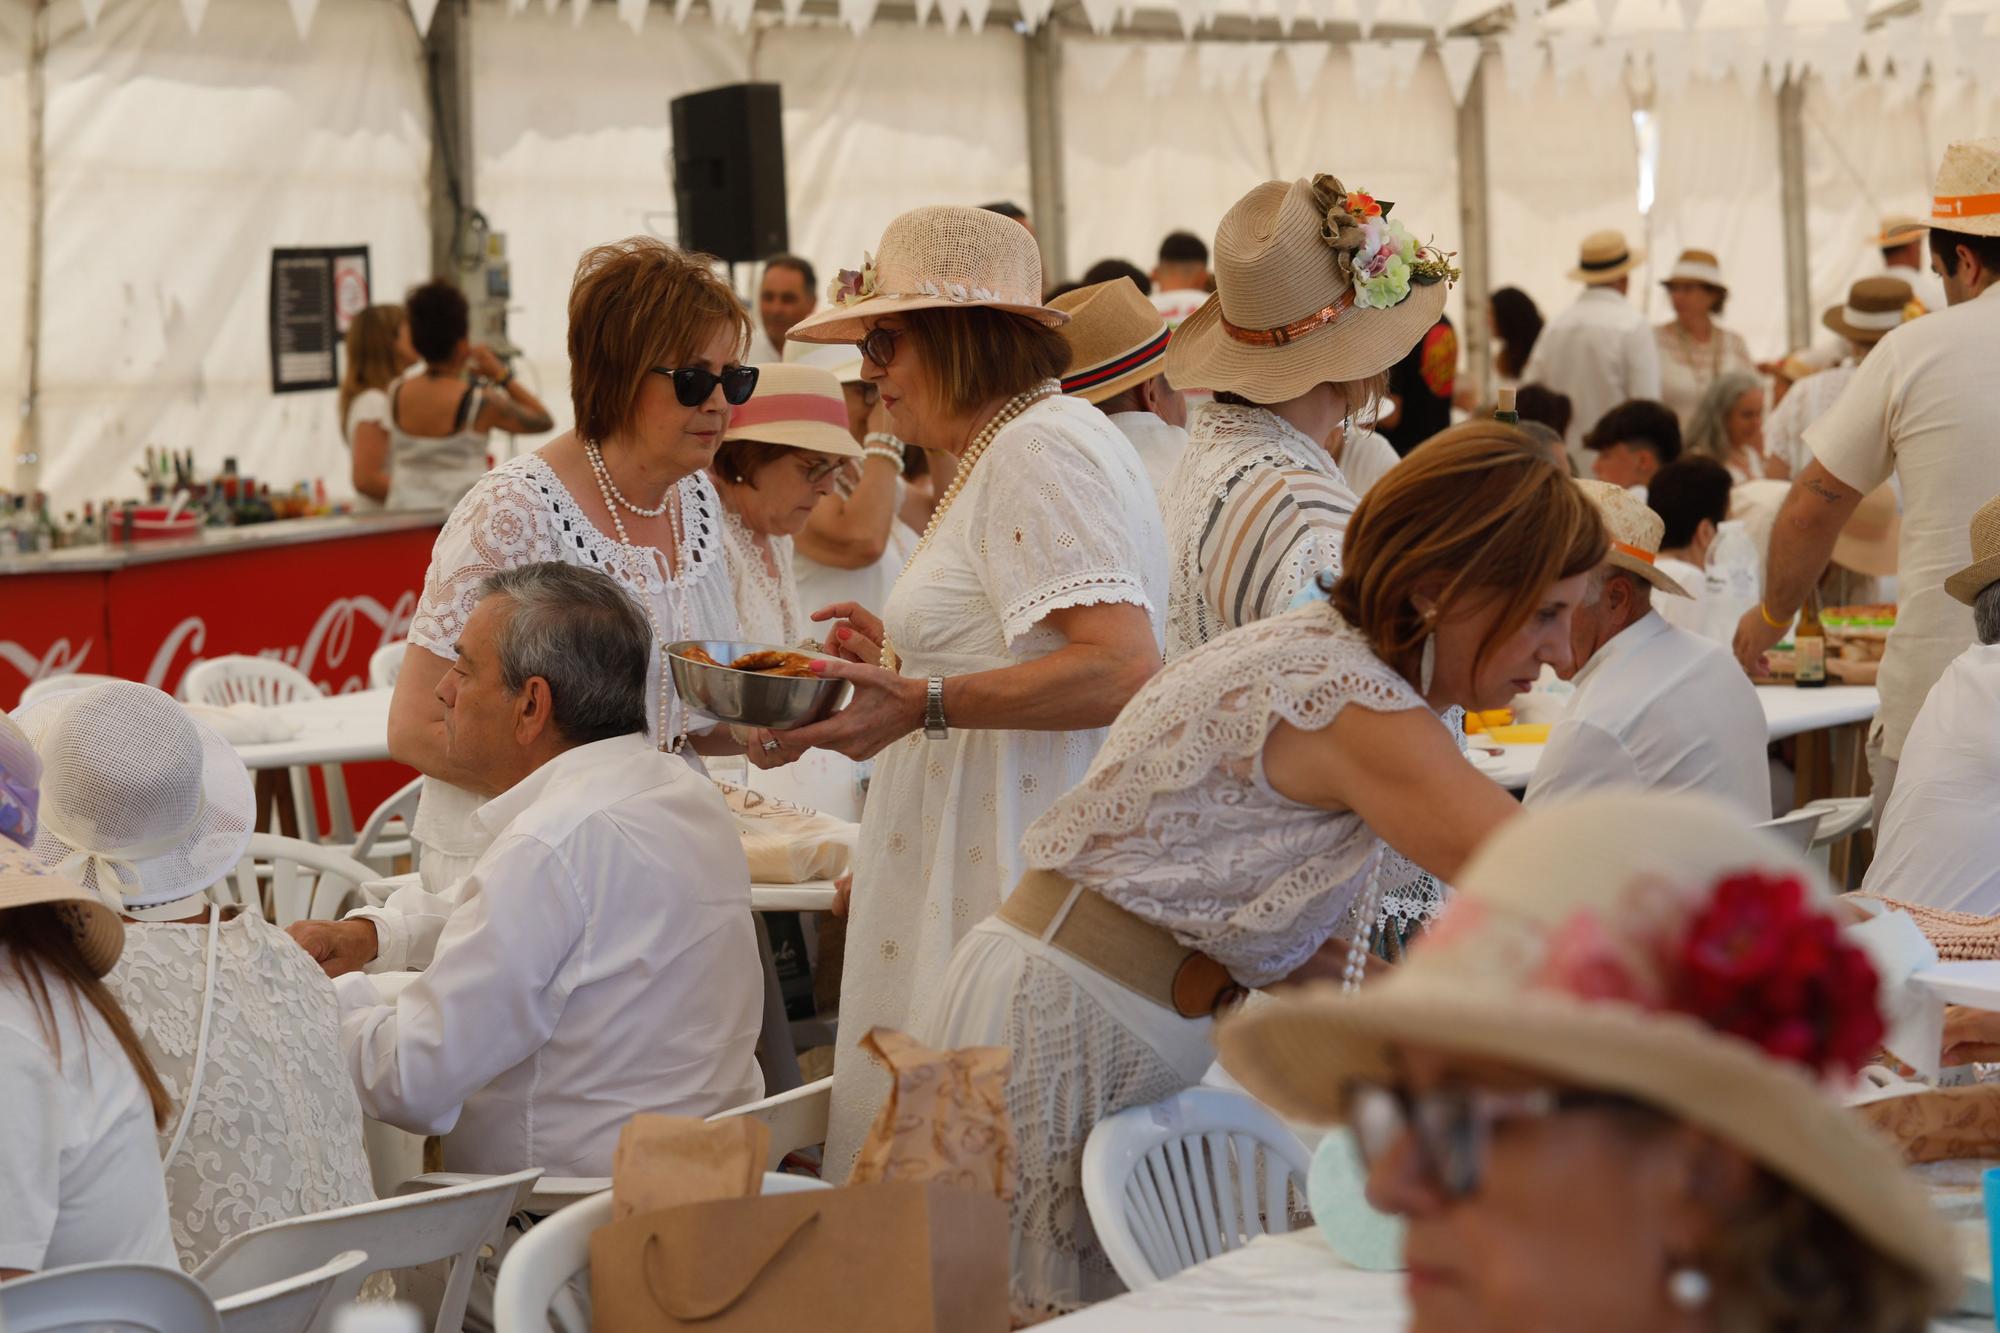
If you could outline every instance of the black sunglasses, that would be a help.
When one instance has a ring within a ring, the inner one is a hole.
[[[1644,1111],[1640,1103],[1612,1092],[1542,1089],[1508,1092],[1452,1085],[1418,1092],[1356,1079],[1343,1087],[1344,1117],[1350,1127],[1364,1169],[1372,1171],[1405,1134],[1412,1139],[1419,1166],[1430,1186],[1446,1199],[1458,1201],[1476,1194],[1482,1184],[1495,1128],[1509,1120],[1538,1119],[1579,1111]]]
[[[902,331],[880,325],[868,331],[858,346],[864,357],[879,368],[886,370],[895,356],[897,343]]]
[[[667,377],[672,381],[677,401],[684,407],[696,407],[706,401],[720,382],[726,402],[732,405],[741,405],[751,397],[759,378],[759,368],[754,366],[733,366],[725,369],[719,374],[700,367],[668,368],[652,367],[650,372]]]

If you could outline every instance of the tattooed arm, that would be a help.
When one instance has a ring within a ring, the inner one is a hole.
[[[1814,458],[1794,482],[1774,522],[1768,553],[1763,607],[1749,610],[1739,623],[1734,642],[1735,654],[1746,670],[1754,672],[1763,654],[1782,637],[1783,629],[1772,627],[1769,620],[1784,622],[1801,607],[1828,564],[1838,535],[1864,495],[1841,481]]]

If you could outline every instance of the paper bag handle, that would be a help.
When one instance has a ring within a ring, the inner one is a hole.
[[[746,1294],[758,1278],[808,1225],[819,1220],[819,1212],[816,1208],[795,1220],[787,1229],[773,1237],[767,1253],[743,1269],[741,1284],[712,1295],[693,1293],[662,1293],[656,1278],[655,1249],[659,1243],[658,1231],[649,1232],[641,1252],[641,1266],[648,1293],[660,1310],[680,1322],[695,1322],[713,1318],[725,1312]]]

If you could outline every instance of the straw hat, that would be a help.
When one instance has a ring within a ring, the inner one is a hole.
[[[1062,379],[1063,392],[1097,405],[1160,374],[1171,336],[1165,317],[1127,276],[1080,288],[1053,299],[1051,306],[1072,316],[1062,333],[1071,350],[1071,368]]]
[[[843,385],[865,382],[862,372],[863,360],[857,348],[850,344],[826,344],[806,343],[787,337],[781,358],[784,364],[812,366],[828,371]]]
[[[122,952],[125,927],[119,915],[88,890],[71,879],[51,873],[30,850],[0,838],[0,911],[40,904],[59,904],[59,913],[69,926],[83,960],[94,976],[103,977],[114,967]]]
[[[1718,259],[1712,252],[1696,249],[1687,249],[1682,252],[1671,271],[1661,281],[1662,286],[1681,281],[1698,282],[1725,292],[1729,289],[1723,278]]]
[[[1930,226],[1959,233],[2000,238],[2000,137],[1949,143],[1936,179]]]
[[[1928,229],[1928,224],[1915,216],[1906,214],[1890,214],[1882,217],[1878,232],[1873,239],[1873,244],[1880,248],[1898,247],[1920,239]]]
[[[825,343],[859,343],[869,319],[919,309],[985,307],[1011,312],[1052,327],[1066,323],[1068,316],[1043,305],[1041,257],[1032,233],[1002,214],[963,206],[928,206],[895,217],[883,233],[875,259],[865,257],[860,271],[843,270],[830,286],[827,303],[792,327],[786,339]]]
[[[1974,516],[1970,528],[1970,541],[1974,562],[1948,577],[1944,585],[1947,593],[1963,603],[1971,606],[1981,591],[2000,578],[2000,498],[1994,498],[1981,507]]]
[[[1903,280],[1885,277],[1862,279],[1853,284],[1844,304],[1830,308],[1823,313],[1822,322],[1828,329],[1854,342],[1873,344],[1905,321],[1908,307],[1914,299],[1912,288]]]
[[[116,681],[59,694],[21,709],[14,715],[38,749],[43,764],[39,826],[33,850],[40,862],[124,910],[154,907],[200,896],[241,860],[254,828],[255,800],[247,769],[230,744],[161,691],[135,682]]]
[[[1265,182],[1232,206],[1214,236],[1213,263],[1216,292],[1175,329],[1166,357],[1166,372],[1174,387],[1234,392],[1258,404],[1285,402],[1320,384],[1364,379],[1393,367],[1438,320],[1456,270],[1387,215],[1391,207],[1322,174],[1310,180]],[[1357,287],[1352,274],[1357,265],[1373,275]]]
[[[863,450],[850,434],[847,402],[839,381],[830,371],[798,364],[775,364],[763,366],[751,398],[732,409],[724,441],[758,441],[844,457],[861,457]]]
[[[1223,1065],[1252,1093],[1289,1118],[1322,1123],[1338,1118],[1345,1085],[1354,1078],[1394,1079],[1393,1047],[1409,1044],[1499,1062],[1576,1086],[1630,1095],[1734,1146],[1836,1215],[1875,1248],[1944,1285],[1956,1285],[1956,1248],[1887,1143],[1833,1100],[1881,1036],[1879,985],[1872,969],[1831,933],[1825,878],[1803,856],[1706,796],[1656,793],[1596,793],[1528,811],[1493,834],[1462,872],[1452,904],[1397,972],[1351,993],[1327,982],[1241,1013],[1218,1033]],[[1754,919],[1778,958],[1818,957],[1811,981],[1801,985],[1728,945]],[[1813,1049],[1801,1059],[1779,1054],[1782,1038],[1803,1028]],[[1692,958],[1719,956],[1738,972],[1696,971]],[[1747,1021],[1766,1025],[1760,1039],[1718,1026]]]
[[[1607,284],[1631,272],[1644,261],[1644,249],[1628,245],[1623,233],[1613,229],[1594,233],[1584,238],[1580,247],[1578,266],[1569,272],[1570,279],[1591,286]]]
[[[1598,510],[1611,540],[1607,561],[1613,566],[1634,574],[1663,592],[1682,597],[1692,596],[1678,581],[1655,566],[1664,532],[1664,519],[1623,487],[1592,479],[1580,479],[1574,482]]]

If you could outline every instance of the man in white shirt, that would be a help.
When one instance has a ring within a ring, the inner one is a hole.
[[[494,840],[450,898],[402,888],[387,905],[335,923],[299,923],[291,932],[336,978],[344,1053],[367,1115],[418,1134],[443,1134],[447,1169],[495,1174],[538,1165],[554,1176],[608,1176],[619,1130],[635,1112],[704,1116],[761,1097],[764,1084],[754,1054],[762,1013],[762,975],[749,906],[749,870],[722,794],[677,756],[656,750],[644,735],[650,630],[637,608],[606,574],[551,562],[493,574],[458,643],[459,656],[440,684],[450,756],[457,770],[484,775],[491,798],[477,813]],[[389,1004],[360,967],[425,969]]]
[[[1853,377],[1862,361],[1886,334],[1904,322],[1913,298],[1910,285],[1900,278],[1876,277],[1854,283],[1844,304],[1824,311],[1822,323],[1845,340],[1846,359],[1797,381],[1764,421],[1764,452],[1768,458],[1784,462],[1789,476],[1798,474],[1812,458],[1804,440],[1805,429],[1831,409]]]
[[[1186,231],[1174,231],[1164,238],[1159,249],[1157,263],[1151,275],[1153,288],[1150,301],[1164,318],[1169,329],[1176,327],[1205,302],[1211,288],[1208,247],[1198,236]]]
[[[1834,407],[1805,431],[1814,458],[1795,480],[1773,529],[1763,603],[1743,616],[1734,639],[1738,658],[1750,667],[1776,642],[1825,569],[1837,537],[1864,497],[1895,475],[1904,499],[1898,556],[1898,613],[1878,677],[1881,707],[1867,745],[1878,827],[1893,786],[1904,741],[1925,698],[1945,669],[1972,641],[1971,614],[1946,594],[1943,581],[1965,561],[1967,527],[1978,504],[2000,491],[2000,449],[1994,448],[1994,424],[2000,416],[2000,234],[2000,138],[1951,144],[1938,175],[1930,247],[1951,307],[1903,324],[1886,335],[1863,363]]]
[[[1051,307],[1069,313],[1071,319],[1059,330],[1072,351],[1070,368],[1063,377],[1063,391],[1098,406],[1136,450],[1157,501],[1187,446],[1187,408],[1182,394],[1168,383],[1162,367],[1170,333],[1167,323],[1130,278],[1122,277],[1067,292],[1051,301]]]
[[[1976,641],[1948,666],[1930,691],[1905,740],[1894,787],[1883,813],[1877,850],[1863,887],[1868,892],[1947,910],[1986,915],[2000,914],[2000,819],[1996,819],[1996,793],[2000,793],[2000,497],[1983,505],[1971,524],[1973,563],[1945,580],[1946,594],[1972,607]]]
[[[1626,491],[1604,482],[1577,481],[1600,511],[1612,541],[1606,563],[1593,572],[1583,603],[1573,612],[1572,633],[1576,691],[1562,720],[1555,724],[1523,800],[1529,805],[1619,786],[1661,791],[1702,791],[1760,822],[1770,817],[1769,782],[1765,760],[1766,722],[1752,686],[1724,646],[1668,624],[1650,605],[1655,589],[1673,598],[1688,595],[1679,584],[1656,568],[1663,521]]]
[[[789,329],[815,310],[817,305],[816,277],[810,261],[796,255],[778,254],[765,261],[758,297],[758,315],[745,365],[782,362]]]
[[[1614,406],[1632,399],[1658,400],[1662,390],[1656,335],[1642,313],[1626,299],[1630,274],[1644,258],[1643,251],[1630,247],[1621,233],[1605,230],[1583,240],[1579,264],[1568,276],[1585,285],[1582,295],[1543,329],[1523,370],[1522,383],[1541,383],[1571,398],[1573,412],[1566,438],[1578,470],[1584,469],[1583,438],[1589,427]]]

